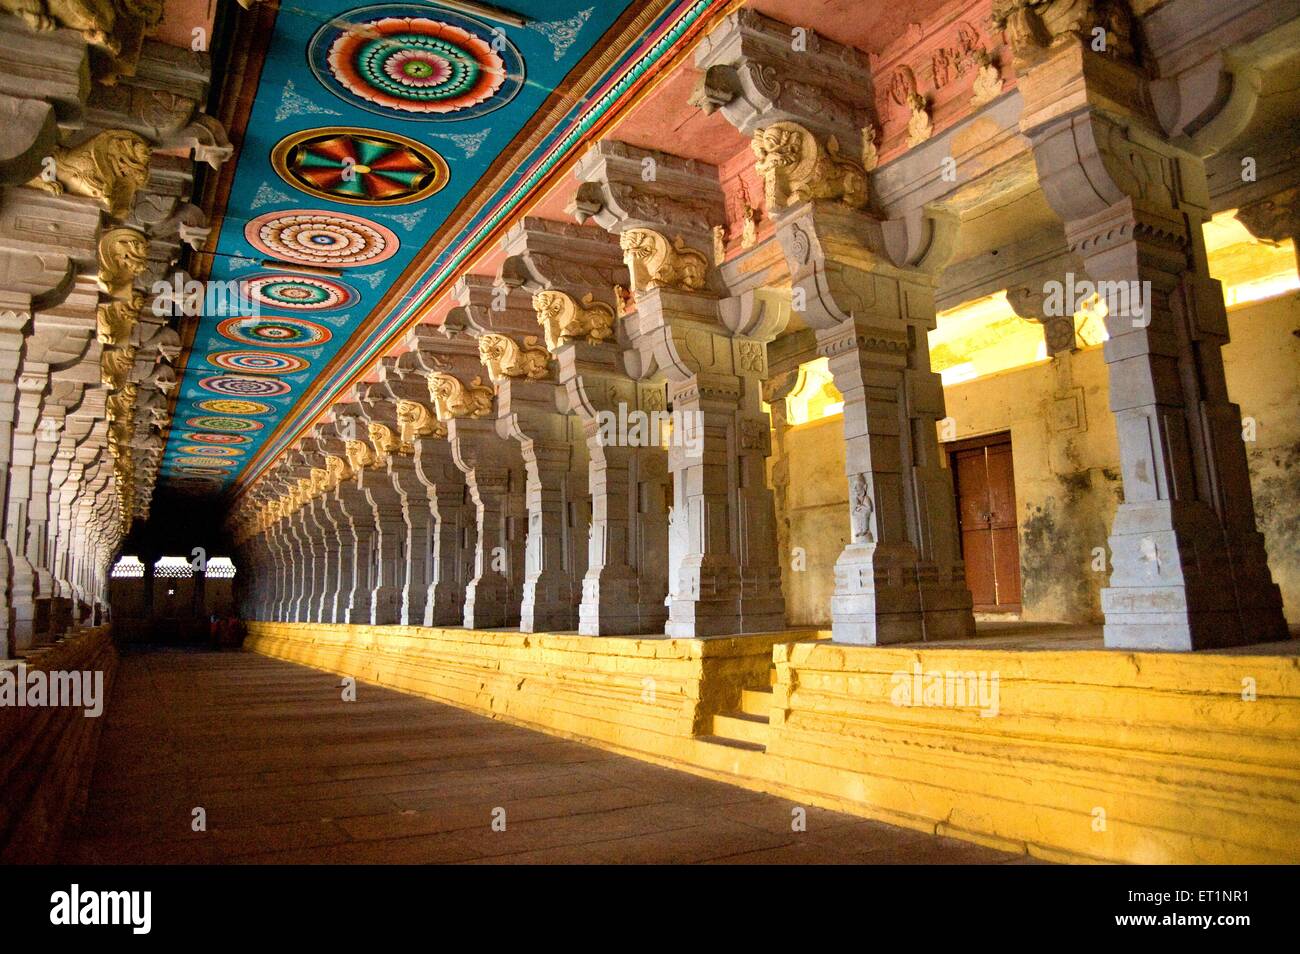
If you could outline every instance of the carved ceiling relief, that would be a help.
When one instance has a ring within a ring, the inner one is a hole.
[[[992,30],[979,2],[970,2],[950,21],[945,13],[942,22],[914,24],[902,38],[881,54],[870,56],[876,95],[877,128],[864,135],[864,165],[870,170],[877,162],[889,160],[924,141],[1015,86],[1010,52],[998,27]]]

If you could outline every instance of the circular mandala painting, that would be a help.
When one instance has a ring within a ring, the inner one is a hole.
[[[198,472],[193,468],[225,468],[237,466],[237,461],[203,457],[176,457],[173,462],[174,466],[189,468],[191,473]],[[205,470],[204,472],[215,472]]]
[[[311,195],[343,203],[374,205],[403,204],[417,201],[435,193],[446,185],[449,175],[448,165],[436,151],[413,140],[396,134],[360,128],[335,127],[326,129],[309,129],[288,136],[277,145],[271,155],[272,166],[281,177],[292,186]]]
[[[264,214],[249,221],[245,228],[245,238],[256,249],[275,258],[295,263],[326,267],[349,268],[373,265],[386,260],[396,254],[400,243],[394,232],[381,224],[343,213],[307,210],[290,210]]]
[[[195,444],[196,445],[183,445],[178,448],[179,453],[204,457],[223,458],[231,458],[241,456],[246,452],[241,448]]]
[[[199,409],[216,414],[247,415],[258,415],[272,412],[273,408],[267,404],[255,401],[226,399],[209,399],[200,402],[196,405]]]
[[[263,426],[261,422],[239,418],[211,416],[202,416],[188,418],[185,425],[198,429],[225,432],[251,432],[261,430]]]
[[[309,368],[309,361],[296,356],[257,351],[227,351],[211,353],[207,357],[208,363],[221,369],[248,374],[273,375],[294,373]]]
[[[524,65],[522,57],[503,31],[461,14],[414,5],[394,4],[359,8],[328,21],[312,39],[307,56],[314,74],[330,91],[352,105],[368,111],[423,121],[451,121],[478,117],[511,102],[524,83]]]
[[[291,390],[290,385],[282,381],[233,375],[205,377],[198,382],[200,388],[214,393],[231,396],[274,397],[284,395]]]
[[[358,293],[352,287],[332,279],[314,276],[255,275],[242,281],[241,286],[246,297],[277,309],[308,311],[331,311],[349,307],[359,299]]]
[[[277,317],[233,317],[218,323],[218,333],[230,340],[244,344],[265,345],[286,348],[306,347],[327,343],[332,337],[331,331],[322,325],[297,318]]]
[[[184,436],[185,440],[214,445],[241,445],[251,443],[251,438],[244,435],[231,433],[188,432]]]

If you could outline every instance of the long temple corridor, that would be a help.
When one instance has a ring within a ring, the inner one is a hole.
[[[357,686],[356,702],[343,702],[338,677],[251,654],[171,651],[124,655],[106,720],[83,824],[70,835],[63,862],[70,863],[569,863],[964,864],[1023,860],[1017,856],[833,812],[806,808],[806,831],[794,831],[793,802],[690,775],[366,684]],[[207,831],[193,832],[193,807],[206,809]],[[505,831],[492,830],[495,809],[505,809]]]
[[[246,875],[275,918],[297,916],[273,881],[316,901],[406,878],[400,864],[516,865],[509,875],[462,869],[437,878],[547,878],[523,865],[951,865],[920,891],[899,868],[827,890],[798,887],[870,919],[897,900],[990,899],[972,915],[1001,924],[1011,901],[1091,865],[1219,868],[1300,864],[1300,0],[0,0],[0,872],[36,869],[38,920],[78,928],[77,885],[111,896],[117,878],[158,886],[159,915],[183,921],[194,898],[224,913]],[[1086,887],[1093,919],[1160,904],[1108,873]],[[671,880],[627,899],[698,897]],[[601,868],[597,882],[659,875]]]

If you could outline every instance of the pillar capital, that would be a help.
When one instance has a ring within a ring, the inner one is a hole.
[[[691,102],[707,114],[720,110],[742,135],[750,136],[763,127],[791,121],[814,131],[823,139],[833,137],[851,154],[857,158],[862,129],[870,123],[873,111],[869,60],[865,53],[822,37],[809,28],[785,24],[745,7],[728,15],[702,40],[696,50],[696,65],[704,71],[691,97]]]

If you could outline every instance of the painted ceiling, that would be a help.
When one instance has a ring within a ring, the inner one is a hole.
[[[177,489],[219,492],[241,484],[258,473],[410,324],[494,229],[514,214],[549,173],[578,150],[591,126],[653,72],[654,63],[721,3],[702,0],[656,5],[663,11],[628,49],[621,51],[490,194],[474,192],[496,159],[511,152],[537,122],[543,104],[576,73],[624,14],[650,5],[629,0],[507,0],[495,5],[527,18],[523,25],[433,2],[357,6],[344,0],[286,0],[275,17],[211,256],[208,299],[194,331],[162,466],[163,481]],[[448,240],[442,225],[469,196],[473,204],[469,225]],[[387,293],[412,262],[421,270],[407,292],[395,300]]]

